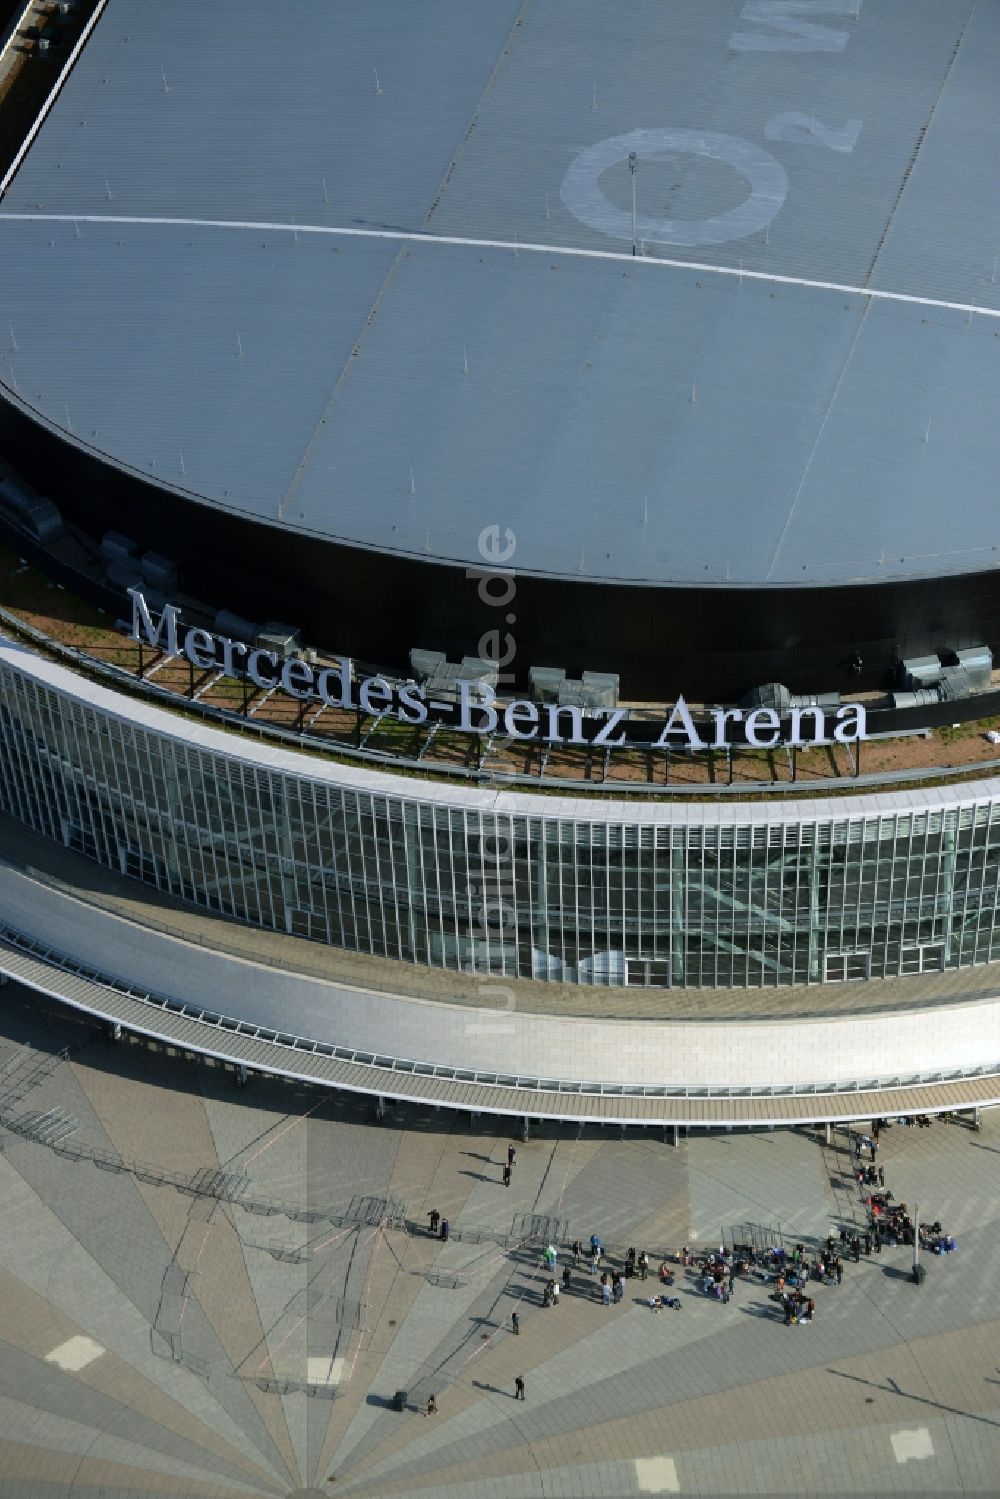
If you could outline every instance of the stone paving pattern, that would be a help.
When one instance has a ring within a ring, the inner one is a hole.
[[[601,1499],[667,1493],[715,1495],[996,1494],[1000,1489],[1000,1111],[984,1114],[981,1133],[955,1121],[886,1131],[880,1156],[893,1192],[957,1234],[959,1253],[928,1260],[924,1286],[912,1285],[905,1248],[849,1264],[842,1287],[818,1288],[815,1322],[786,1329],[763,1287],[742,1281],[726,1307],[678,1277],[682,1311],[651,1315],[635,1280],[620,1307],[604,1309],[582,1264],[557,1310],[540,1307],[539,1245],[516,1237],[518,1214],[563,1222],[571,1239],[599,1232],[612,1251],[717,1245],[724,1225],[777,1224],[789,1243],[862,1221],[846,1134],[804,1130],[700,1135],[672,1148],[655,1132],[546,1127],[518,1146],[511,1187],[500,1182],[509,1139],[492,1121],[407,1106],[376,1120],[371,1102],[261,1079],[238,1091],[233,1073],[130,1040],[115,1046],[95,1026],[10,984],[0,991],[0,1105],[25,1048],[70,1054],[4,1117],[38,1114],[67,1123],[74,1142],[173,1173],[223,1171],[244,1182],[243,1201],[188,1194],[127,1169],[105,1171],[8,1128],[0,1133],[0,1499],[331,1494],[402,1499]],[[455,1233],[445,1244],[424,1229],[431,1207],[448,1216]],[[252,1212],[259,1197],[318,1218]],[[407,1228],[385,1222],[388,1199],[406,1204]],[[409,1393],[407,1412],[391,1408],[397,1388]],[[526,1378],[526,1402],[513,1399],[516,1374]],[[431,1393],[439,1414],[422,1414]]]

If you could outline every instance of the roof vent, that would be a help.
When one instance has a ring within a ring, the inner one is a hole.
[[[221,610],[214,618],[214,633],[250,645],[254,643],[262,627],[228,610]]]
[[[152,586],[168,596],[176,592],[178,587],[178,576],[177,565],[174,560],[153,551],[149,551],[143,554],[140,564],[143,579]]]
[[[254,642],[257,648],[272,652],[281,659],[287,659],[299,652],[301,646],[299,629],[282,623],[270,621],[257,631]]]

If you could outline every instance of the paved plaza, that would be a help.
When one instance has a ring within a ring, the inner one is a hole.
[[[1,1499],[322,1494],[447,1499],[542,1499],[669,1494],[995,1494],[1000,1488],[1000,1116],[985,1114],[981,1133],[954,1122],[885,1132],[879,1158],[893,1193],[957,1235],[959,1253],[929,1260],[923,1286],[910,1281],[910,1251],[899,1247],[848,1265],[842,1287],[817,1287],[814,1322],[786,1327],[764,1286],[740,1280],[728,1306],[700,1294],[691,1278],[678,1274],[680,1310],[651,1315],[639,1280],[627,1280],[623,1305],[603,1308],[582,1262],[556,1309],[541,1307],[540,1247],[553,1237],[563,1270],[570,1240],[600,1234],[614,1261],[631,1244],[656,1256],[685,1244],[717,1248],[721,1232],[745,1223],[780,1226],[785,1242],[810,1241],[862,1220],[847,1137],[804,1131],[701,1136],[674,1148],[655,1133],[550,1128],[516,1141],[495,1122],[421,1108],[375,1116],[373,1104],[259,1079],[239,1091],[234,1073],[125,1040],[116,1045],[92,1025],[9,985],[0,992],[0,1489]],[[425,1225],[433,1208],[450,1220],[449,1242],[431,1237]],[[509,1143],[518,1149],[510,1187],[500,1181]],[[515,1376],[525,1378],[525,1402],[514,1400]],[[405,1412],[392,1408],[396,1390],[409,1394]]]

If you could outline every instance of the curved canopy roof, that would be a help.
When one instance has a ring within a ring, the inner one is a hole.
[[[488,0],[410,0],[173,1],[111,0],[0,203],[0,377],[15,398],[113,460],[221,507],[358,546],[477,565],[483,527],[511,528],[520,572],[653,583],[805,585],[976,571],[1000,561],[995,475],[1000,467],[1000,116],[996,109],[999,0],[745,0]]]

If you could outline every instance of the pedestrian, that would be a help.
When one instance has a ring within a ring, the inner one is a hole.
[[[866,1230],[864,1240],[864,1250],[866,1255],[870,1255],[872,1247],[872,1237],[870,1228]]]
[[[560,1287],[558,1281],[554,1280],[551,1283],[551,1303],[553,1307],[558,1307],[560,1295]]]
[[[503,1166],[502,1175],[502,1180],[505,1187],[509,1187],[511,1183],[511,1166],[507,1164]]]
[[[602,1292],[602,1302],[605,1307],[611,1306],[611,1287],[605,1278],[602,1282],[601,1290]]]
[[[438,1408],[435,1396],[433,1394],[428,1397],[425,1414],[429,1416],[438,1413]]]
[[[638,1266],[640,1279],[644,1282],[647,1277],[648,1269],[648,1257],[645,1251],[642,1251],[638,1258]]]
[[[884,1167],[880,1166],[878,1170],[879,1187],[884,1189],[885,1185],[885,1176]]]
[[[783,1296],[782,1299],[784,1310],[784,1320],[786,1326],[790,1326],[792,1319],[792,1302],[790,1296]]]
[[[733,1295],[736,1272],[735,1265],[730,1269],[728,1281],[728,1291],[730,1295]]]
[[[615,1281],[614,1288],[614,1299],[616,1306],[622,1302],[624,1295],[624,1277],[618,1276]]]
[[[861,1136],[857,1136],[855,1144],[855,1159],[860,1160],[862,1156],[863,1144]]]
[[[592,1234],[590,1239],[591,1254],[599,1257],[601,1249],[601,1241],[598,1235]]]
[[[511,1313],[511,1327],[513,1335],[519,1335],[519,1315],[516,1310]]]
[[[440,1221],[440,1214],[437,1210],[433,1210],[428,1214],[430,1226],[429,1230],[432,1236],[437,1233]]]
[[[860,1262],[860,1241],[857,1235],[855,1235],[852,1242],[852,1250],[855,1264]]]
[[[512,1144],[508,1146],[507,1157],[508,1164],[511,1168],[516,1162],[516,1147]]]
[[[543,1291],[543,1300],[542,1304],[544,1308],[551,1307],[553,1300],[553,1293],[554,1281],[550,1279],[545,1284]]]
[[[836,1278],[838,1286],[842,1283],[844,1270],[843,1262],[842,1258],[838,1256],[835,1263]]]
[[[877,1225],[876,1226],[874,1236],[874,1251],[877,1255],[881,1253],[882,1239],[881,1232]]]
[[[578,1239],[573,1242],[572,1248],[572,1252],[574,1256],[574,1266],[578,1265],[579,1260],[583,1253],[582,1245]]]
[[[594,1252],[590,1264],[590,1273],[596,1274],[599,1268],[599,1256],[597,1252]]]
[[[562,1275],[563,1290],[569,1290],[571,1279],[571,1271],[568,1265],[564,1269]]]
[[[446,1218],[441,1219],[440,1232],[440,1237],[441,1241],[446,1242],[448,1241],[450,1230],[449,1220]]]
[[[525,1401],[525,1382],[523,1376],[519,1374],[515,1379],[515,1400]]]

